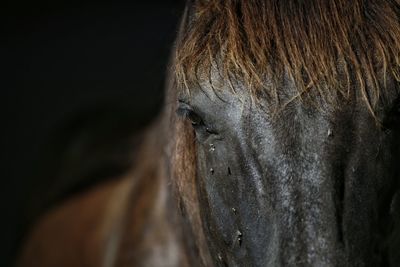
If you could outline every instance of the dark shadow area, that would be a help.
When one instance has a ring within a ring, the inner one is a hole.
[[[79,3],[34,1],[26,3],[14,2],[3,3],[0,9],[4,34],[0,51],[5,70],[0,100],[0,105],[3,109],[2,130],[4,136],[1,143],[3,159],[2,194],[3,245],[0,266],[11,266],[21,240],[35,218],[64,199],[101,181],[118,176],[131,166],[135,152],[135,147],[140,141],[140,132],[158,113],[162,104],[164,81],[169,55],[177,30],[177,26],[183,7],[183,1],[164,1],[98,2],[94,3],[84,2]]]

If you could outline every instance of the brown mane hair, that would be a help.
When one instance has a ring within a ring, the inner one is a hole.
[[[337,93],[347,96],[353,87],[357,86],[367,106],[372,111],[388,78],[400,81],[400,0],[355,0],[351,1],[345,0],[324,1],[316,0],[197,0],[193,5],[186,30],[178,41],[175,62],[175,71],[178,84],[188,88],[199,82],[199,76],[204,78],[204,74],[211,73],[211,69],[216,68],[223,77],[229,79],[234,78],[244,83],[255,96],[265,93],[276,98],[279,86],[278,81],[285,72],[295,82],[300,96],[311,88],[325,100],[330,101],[336,99]],[[265,77],[276,79],[267,89],[265,83]]]

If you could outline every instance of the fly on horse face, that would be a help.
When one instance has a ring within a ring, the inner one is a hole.
[[[148,132],[138,157],[140,163],[121,181],[102,186],[66,203],[41,219],[26,242],[20,260],[21,266],[335,266],[400,266],[400,0],[309,1],[275,0],[194,0],[188,2],[173,56],[164,112]]]

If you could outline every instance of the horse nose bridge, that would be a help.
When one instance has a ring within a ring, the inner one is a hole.
[[[330,169],[321,167],[317,162],[310,162],[298,169],[290,167],[289,163],[284,173],[279,177],[279,189],[277,201],[280,228],[279,232],[281,243],[279,247],[281,260],[284,266],[337,266],[343,257],[342,225],[341,218],[342,211],[340,207],[341,200],[338,192],[339,182],[343,180],[343,177],[337,177],[337,173]]]
[[[336,221],[331,213],[318,208],[312,208],[307,211],[299,207],[294,218],[290,218],[293,222],[281,224],[280,235],[281,242],[279,247],[280,253],[280,260],[283,266],[340,266],[339,262],[343,261],[343,245],[337,237],[337,228]],[[303,203],[303,207],[309,205]]]
[[[301,209],[297,212],[302,215],[298,215],[294,223],[289,227],[283,229],[285,233],[281,247],[284,264],[286,266],[294,265],[299,266],[334,266],[334,262],[339,258],[340,250],[340,245],[336,236],[336,223],[330,214],[317,208],[314,208],[307,211]]]
[[[332,165],[323,164],[326,160],[326,155],[321,151],[308,151],[309,153],[301,151],[297,153],[281,153],[279,157],[268,157],[268,152],[252,159],[253,170],[247,167],[247,171],[252,170],[250,177],[246,181],[257,188],[265,190],[264,195],[259,192],[259,196],[268,195],[268,206],[273,212],[271,222],[274,226],[276,235],[270,240],[272,245],[276,240],[276,245],[268,247],[268,253],[275,256],[268,259],[274,258],[272,266],[341,266],[340,262],[344,262],[344,248],[342,234],[342,222],[344,186],[346,167],[339,163]],[[249,235],[244,229],[244,239]],[[271,252],[272,247],[275,252]]]

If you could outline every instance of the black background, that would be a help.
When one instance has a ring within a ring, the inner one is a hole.
[[[98,2],[37,1],[23,2],[14,1],[1,4],[2,35],[1,42],[2,81],[0,103],[2,110],[1,130],[2,168],[2,251],[0,266],[10,266],[19,244],[34,218],[75,191],[83,190],[89,186],[116,173],[114,166],[94,172],[100,175],[74,175],[74,170],[63,176],[59,174],[65,154],[74,155],[70,150],[76,142],[84,143],[80,147],[84,152],[76,160],[80,171],[90,165],[90,155],[105,145],[102,152],[106,154],[117,154],[123,158],[124,152],[114,147],[123,147],[125,140],[144,126],[159,112],[163,99],[163,87],[168,58],[177,30],[177,25],[183,9],[183,1],[164,0],[160,1],[138,1],[124,2],[120,1]],[[119,162],[118,156],[112,160]]]

